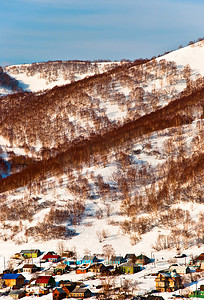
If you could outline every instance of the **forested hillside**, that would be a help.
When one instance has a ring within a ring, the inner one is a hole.
[[[30,91],[20,91],[0,98],[0,170],[2,177],[0,184],[1,209],[0,214],[2,239],[12,239],[18,243],[36,239],[70,238],[74,241],[80,236],[86,235],[86,228],[93,228],[93,233],[99,244],[107,241],[118,228],[120,238],[128,237],[132,246],[137,245],[148,232],[157,229],[152,247],[156,249],[190,247],[196,244],[202,244],[204,239],[203,218],[204,142],[204,92],[203,69],[194,63],[192,55],[200,55],[200,60],[204,55],[203,41],[156,59],[128,61],[119,63],[81,62],[52,62],[15,67],[6,67],[5,71],[16,76],[24,74],[31,79],[39,75],[47,82],[47,90],[34,92]],[[190,203],[200,204],[200,213],[195,218],[188,209],[183,208]],[[49,84],[58,80],[69,68],[68,77],[64,78],[64,85],[53,87]],[[100,221],[107,230],[106,234],[97,228]],[[177,239],[171,239],[176,235]]]

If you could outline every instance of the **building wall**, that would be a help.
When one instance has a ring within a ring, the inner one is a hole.
[[[5,279],[5,282],[6,286],[11,287],[15,285],[16,285],[16,279]]]
[[[5,282],[6,286],[11,287],[13,287],[15,285],[19,286],[23,286],[24,284],[24,279],[21,278],[17,279],[19,278],[15,279],[5,279]]]

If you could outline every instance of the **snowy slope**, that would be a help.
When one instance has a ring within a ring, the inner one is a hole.
[[[183,67],[189,65],[192,70],[192,75],[193,79],[195,79],[197,74],[198,75],[204,76],[204,40],[201,41],[183,48],[179,49],[161,57],[157,60],[161,60],[164,59],[168,61],[173,61],[178,65],[176,66]]]
[[[37,92],[54,88],[52,87],[68,84],[71,82],[83,79],[83,78],[95,75],[97,73],[102,73],[120,64],[120,62],[114,62],[92,63],[88,63],[91,65],[84,69],[80,70],[80,63],[72,63],[78,65],[79,65],[78,70],[74,71],[70,70],[70,66],[65,66],[64,68],[60,68],[59,63],[55,62],[52,63],[53,65],[51,70],[47,69],[50,66],[51,62],[46,63],[17,65],[8,66],[4,68],[4,71],[12,77],[19,81],[21,87],[26,91]],[[55,75],[52,75],[52,72],[55,72]],[[35,65],[37,65],[37,69],[35,69]]]

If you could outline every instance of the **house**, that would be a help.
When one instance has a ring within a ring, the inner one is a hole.
[[[68,280],[62,280],[59,282],[59,286],[63,288],[68,295],[68,292],[72,292],[75,288],[76,287],[76,283],[74,282],[72,282]]]
[[[191,272],[189,267],[187,266],[188,267],[184,266],[175,266],[173,265],[169,267],[169,272],[175,271],[177,274],[182,275],[187,274]]]
[[[82,264],[91,264],[99,262],[98,258],[95,256],[88,255],[84,256],[82,260]]]
[[[6,286],[3,279],[0,277],[0,289],[3,289],[5,286],[6,288]]]
[[[173,273],[159,273],[155,280],[156,284],[156,290],[162,292],[172,292],[181,288],[182,287],[181,280],[181,276],[175,272],[171,272]]]
[[[15,300],[19,299],[25,296],[26,294],[25,290],[12,290],[9,294],[9,296],[13,298]]]
[[[137,261],[136,260],[136,255],[134,254],[126,254],[125,256],[125,260],[131,260],[133,262]]]
[[[159,273],[155,280],[156,284],[156,290],[160,292],[165,292],[169,291],[169,281],[171,277],[170,273]]]
[[[34,264],[25,264],[23,267],[23,272],[31,273],[35,273],[38,269],[38,267]]]
[[[199,268],[203,262],[204,264],[204,253],[201,253],[196,259],[196,264]]]
[[[203,271],[204,271],[204,262],[202,262],[200,266],[200,270]]]
[[[36,285],[42,287],[54,287],[55,285],[55,279],[51,276],[39,276],[36,280]]]
[[[137,256],[135,260],[135,263],[138,264],[145,265],[151,262],[151,259],[146,256],[142,254],[138,256]]]
[[[77,269],[76,270],[76,274],[83,274],[88,272],[88,269],[86,268],[79,268]]]
[[[62,288],[66,293],[67,296],[71,291],[73,291],[76,286],[76,284],[72,284],[74,285],[65,286],[67,285],[62,286]]]
[[[7,273],[2,276],[2,281],[3,279],[4,283],[7,287],[14,287],[14,286],[18,288],[20,288],[24,285],[25,281],[25,277],[21,274],[17,274]]]
[[[46,261],[54,263],[58,262],[62,259],[61,258],[59,255],[55,254],[47,254],[43,256],[42,261]]]
[[[89,289],[81,288],[75,288],[73,291],[68,294],[68,297],[71,298],[82,298],[80,299],[91,297],[91,291]]]
[[[76,259],[75,264],[77,265],[81,265],[82,263],[82,259]]]
[[[133,274],[138,272],[142,270],[141,266],[138,265],[131,262],[127,262],[122,264],[119,266],[119,270],[120,269],[122,273],[131,274]]]
[[[188,296],[195,298],[193,297],[198,298],[204,298],[204,291],[196,290],[198,291],[194,291]]]
[[[110,258],[109,264],[117,266],[120,265],[120,264],[125,262],[126,260],[121,256],[113,256],[112,258],[111,256],[111,260]]]
[[[101,263],[97,263],[92,265],[88,268],[88,271],[96,273],[110,273],[107,267],[105,266]]]
[[[76,261],[77,260],[67,259],[65,262],[66,265],[71,266],[75,266],[77,264]],[[81,260],[81,262],[82,262],[82,261]],[[80,262],[80,264],[81,264],[81,263]]]
[[[190,294],[190,297],[200,298],[204,298],[204,285],[200,285],[200,288],[198,290],[194,291]]]
[[[31,249],[29,250],[21,250],[20,254],[25,258],[35,258],[40,256],[41,254],[40,250],[38,249]]]
[[[61,263],[60,263],[55,267],[54,272],[56,275],[62,275],[66,273],[67,273],[68,269],[69,271],[69,266],[65,264]]]
[[[21,253],[15,253],[14,255],[14,259],[23,259],[23,257]]]
[[[53,300],[59,300],[65,298],[66,298],[67,294],[65,290],[63,288],[59,287],[57,287],[53,292]]]

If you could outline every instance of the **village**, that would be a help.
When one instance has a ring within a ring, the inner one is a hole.
[[[9,267],[5,268],[0,276],[0,296],[7,296],[16,299],[27,297],[37,297],[50,295],[51,299],[59,300],[65,298],[81,299],[85,298],[96,299],[165,299],[164,295],[171,295],[170,299],[189,297],[204,298],[204,252],[194,258],[190,258],[185,253],[174,257],[173,263],[168,263],[168,268],[166,262],[156,261],[154,257],[148,257],[143,254],[137,255],[128,253],[124,256],[116,256],[112,254],[110,245],[107,245],[105,254],[88,254],[81,258],[76,257],[76,253],[72,251],[63,251],[59,254],[53,251],[42,252],[38,249],[30,249],[22,250],[11,257]],[[145,293],[140,287],[140,277],[151,282],[152,290]],[[187,289],[192,285],[193,289]]]

